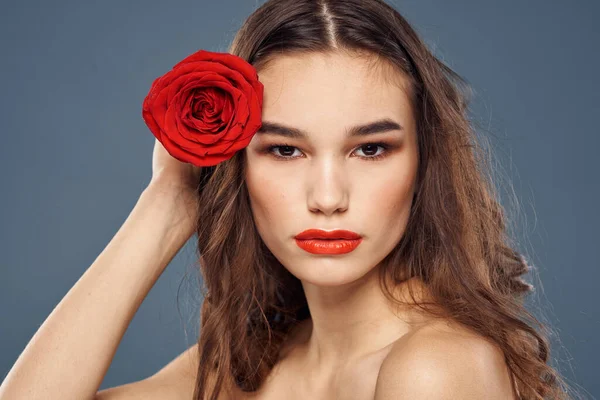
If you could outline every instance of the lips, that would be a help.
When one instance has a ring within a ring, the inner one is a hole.
[[[362,241],[362,237],[358,234],[354,232],[346,230],[338,230],[326,231],[319,229],[308,229],[295,236],[297,246],[310,253],[322,255],[338,255],[348,253],[357,248]]]
[[[354,232],[346,230],[338,230],[326,231],[318,229],[308,229],[295,236],[296,239],[301,240],[317,239],[324,240],[332,240],[339,239],[352,240],[359,239],[362,237],[360,235]]]

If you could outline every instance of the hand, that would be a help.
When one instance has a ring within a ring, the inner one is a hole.
[[[201,167],[179,161],[168,153],[160,141],[155,138],[152,162],[152,177],[150,182],[142,195],[145,198],[149,198],[153,201],[160,201],[163,208],[168,208],[174,205],[175,213],[172,217],[174,223],[187,239],[195,232],[199,209],[199,199],[197,188],[200,178]]]
[[[200,179],[201,167],[197,167],[191,164],[182,162],[178,160],[169,154],[161,143],[155,137],[155,143],[153,151],[152,168],[152,176],[150,186],[159,186],[166,190],[180,191],[182,189],[188,190],[195,192]]]

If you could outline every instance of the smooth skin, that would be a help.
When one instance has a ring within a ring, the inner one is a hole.
[[[255,136],[245,152],[248,165],[246,179],[258,231],[268,247],[290,272],[302,280],[313,318],[298,325],[284,347],[283,356],[259,392],[250,397],[231,387],[233,399],[411,399],[415,400],[470,399],[504,400],[513,398],[509,374],[500,348],[467,329],[447,321],[432,321],[410,309],[395,309],[385,301],[375,279],[379,263],[403,235],[409,213],[417,167],[415,123],[400,78],[385,68],[378,70],[349,55],[282,57],[258,75],[265,86],[263,120],[285,124],[306,131],[306,138],[292,140],[263,132]],[[153,178],[122,227],[104,250],[53,311],[23,351],[0,388],[0,399],[192,399],[197,367],[197,346],[192,346],[152,376],[136,382],[98,391],[125,331],[142,302],[166,266],[194,232],[196,195],[192,189],[200,171],[172,158],[157,141],[153,152]],[[292,236],[307,228],[350,229],[364,236],[364,241],[353,253],[327,257],[308,254],[296,246]],[[348,127],[368,123],[385,116],[400,123],[404,128],[357,139],[344,136]],[[375,152],[367,144],[384,140],[392,145],[387,156],[376,161],[364,159]],[[428,299],[427,288],[414,278],[418,299]],[[264,148],[283,142],[293,147],[287,150],[280,148],[268,153]],[[406,285],[398,286],[396,296],[406,299]],[[294,158],[286,161],[274,157],[273,153]]]

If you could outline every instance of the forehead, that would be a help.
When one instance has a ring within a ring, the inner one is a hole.
[[[284,122],[294,126],[302,126],[310,130],[311,121],[321,125],[326,121],[332,121],[339,125],[339,121],[343,119],[345,124],[361,123],[376,118],[392,117],[403,120],[407,126],[411,117],[411,108],[408,95],[408,80],[388,63],[344,53],[315,53],[278,56],[258,72],[259,78],[264,86],[263,109],[263,119]]]

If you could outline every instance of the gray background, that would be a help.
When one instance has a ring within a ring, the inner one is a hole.
[[[102,1],[32,0],[2,3],[0,10],[0,191],[0,375],[3,379],[38,327],[114,235],[127,216],[150,177],[153,137],[141,118],[141,104],[153,79],[169,70],[175,62],[200,48],[223,52],[242,21],[261,1]],[[597,239],[599,187],[598,168],[600,94],[600,30],[595,19],[600,13],[599,2],[581,0],[566,2],[534,0],[397,0],[392,3],[412,23],[434,52],[470,82],[477,93],[472,109],[482,127],[491,133],[503,173],[511,180],[521,211],[514,223],[521,247],[539,271],[536,295],[547,318],[559,335],[553,338],[553,358],[563,374],[596,397],[600,391],[597,362],[600,337],[598,303],[599,256]],[[146,378],[196,341],[198,299],[194,279],[178,288],[186,272],[194,271],[194,248],[191,240],[157,282],[132,322],[118,350],[101,388]]]

